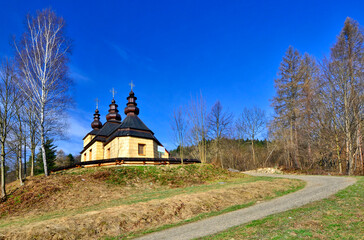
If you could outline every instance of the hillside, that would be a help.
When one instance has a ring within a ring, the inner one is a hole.
[[[18,187],[16,181],[8,186],[11,193],[8,200],[0,205],[0,233],[7,239],[65,239],[86,239],[105,236],[127,236],[133,233],[140,233],[146,230],[160,227],[166,224],[174,224],[212,212],[218,212],[233,207],[241,207],[297,189],[303,186],[301,181],[248,176],[240,173],[234,173],[209,165],[196,165],[179,166],[141,166],[107,167],[80,169],[75,169],[54,173],[50,177],[38,176],[27,179],[24,187]]]

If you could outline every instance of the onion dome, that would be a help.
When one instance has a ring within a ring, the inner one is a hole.
[[[94,115],[94,120],[91,124],[91,127],[96,130],[97,130],[101,129],[102,125],[102,123],[100,121],[100,116],[99,111],[100,110],[96,109]]]
[[[115,102],[114,98],[109,106],[111,108],[107,111],[109,112],[106,116],[107,121],[119,122],[121,121],[121,117],[117,108],[118,106]]]
[[[139,113],[139,108],[137,106],[137,102],[136,104],[137,97],[135,97],[134,92],[133,93],[132,89],[127,98],[128,101],[127,106],[126,108],[125,106],[124,112],[127,116],[134,115],[138,115]]]

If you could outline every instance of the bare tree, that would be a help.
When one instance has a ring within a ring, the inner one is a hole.
[[[253,107],[252,109],[244,108],[243,112],[240,117],[239,119],[238,117],[237,124],[236,122],[238,132],[241,133],[249,138],[251,142],[252,156],[252,158],[254,166],[257,166],[256,158],[255,154],[254,143],[255,138],[265,129],[266,119],[265,111],[257,107]]]
[[[221,162],[220,163],[222,168],[224,167],[223,160],[220,156],[220,143],[222,138],[227,136],[228,133],[230,129],[229,129],[233,119],[233,117],[232,113],[224,111],[220,101],[217,101],[213,106],[210,113],[208,117],[208,128],[210,136],[214,141],[215,145],[215,154],[216,160]]]
[[[312,149],[313,142],[315,141],[315,119],[314,121],[315,116],[314,112],[318,110],[317,105],[318,105],[317,100],[318,91],[319,87],[318,86],[319,70],[316,62],[313,57],[306,53],[305,53],[302,59],[301,67],[302,75],[302,85],[300,85],[299,98],[299,104],[298,125],[300,126],[299,131],[300,139],[299,146],[301,146],[303,156],[307,156],[309,168],[311,168],[314,163]]]
[[[25,102],[24,98],[20,95],[14,103],[15,112],[14,116],[14,120],[12,123],[12,127],[11,125],[13,136],[13,150],[15,153],[17,161],[18,177],[19,182],[21,186],[24,185],[23,180],[24,173],[23,168],[23,163],[22,159],[23,155],[22,149],[24,142],[25,137],[24,120],[25,111],[24,110],[24,102]],[[24,161],[25,163],[25,158]]]
[[[202,93],[200,93],[200,97],[196,97],[195,99],[191,97],[191,100],[188,107],[190,109],[188,110],[189,122],[191,123],[191,127],[190,131],[191,137],[192,142],[198,147],[198,151],[199,157],[202,163],[207,163],[207,155],[206,157],[207,149],[206,143],[207,135],[207,118],[206,105],[205,101],[202,96]]]
[[[16,76],[15,73],[15,68],[13,62],[6,59],[1,62],[0,69],[0,133],[1,155],[1,191],[2,191],[1,195],[4,200],[6,198],[5,175],[6,174],[5,169],[6,156],[7,154],[6,146],[10,130],[11,130],[11,123],[13,120],[15,112],[15,102],[17,101],[16,86],[14,85]]]
[[[69,98],[67,96],[70,80],[67,76],[68,72],[67,64],[69,60],[70,48],[71,43],[64,33],[65,22],[63,18],[57,16],[53,11],[47,9],[37,13],[36,16],[28,15],[26,21],[26,29],[20,41],[15,44],[21,77],[22,81],[18,83],[20,88],[31,104],[36,112],[36,116],[39,120],[40,141],[45,175],[48,176],[46,153],[45,152],[45,142],[46,124],[47,120],[51,121],[56,111],[63,110],[65,101]]]
[[[171,127],[174,133],[174,137],[177,144],[179,148],[179,150],[181,162],[183,165],[184,153],[184,149],[188,127],[186,116],[185,112],[184,112],[182,107],[181,106],[176,109],[174,109],[172,116],[172,118]]]
[[[30,175],[34,177],[34,170],[35,164],[34,166],[36,148],[38,144],[39,140],[38,131],[37,132],[38,128],[37,122],[38,123],[35,109],[34,109],[32,104],[26,104],[25,107],[25,118],[24,120],[28,130],[28,134],[29,140],[27,143],[30,149],[31,154],[30,157]]]
[[[336,43],[331,50],[331,54],[329,59],[325,59],[323,63],[324,76],[333,91],[335,112],[338,119],[337,123],[344,133],[346,148],[347,170],[347,174],[352,175],[354,171],[354,156],[356,146],[359,150],[361,145],[356,145],[355,136],[358,135],[357,139],[361,139],[360,126],[363,115],[362,111],[363,89],[363,63],[364,59],[363,48],[364,39],[363,34],[359,28],[358,23],[347,17],[344,26],[339,36]]]

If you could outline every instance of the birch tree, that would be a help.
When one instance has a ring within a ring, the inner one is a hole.
[[[70,82],[68,76],[68,70],[67,65],[69,58],[71,42],[65,35],[64,31],[65,25],[64,18],[58,17],[50,8],[42,11],[38,11],[35,16],[28,15],[26,19],[26,29],[20,41],[15,44],[21,79],[19,86],[23,93],[29,101],[29,103],[35,111],[39,124],[40,142],[45,175],[48,176],[47,162],[45,150],[45,146],[46,122],[57,120],[51,117],[58,112],[63,110],[65,101],[68,99],[68,90]]]

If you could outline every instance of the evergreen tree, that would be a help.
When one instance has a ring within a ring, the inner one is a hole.
[[[75,159],[72,154],[68,154],[70,155],[67,155],[67,157],[69,165],[71,165],[75,163]]]
[[[47,166],[48,170],[52,170],[55,166],[56,154],[56,149],[57,147],[53,144],[54,140],[52,139],[46,139],[45,146],[45,150],[47,162]],[[44,173],[44,168],[42,154],[41,149],[39,149],[39,151],[36,157],[35,161],[36,169],[35,173],[38,174]]]

